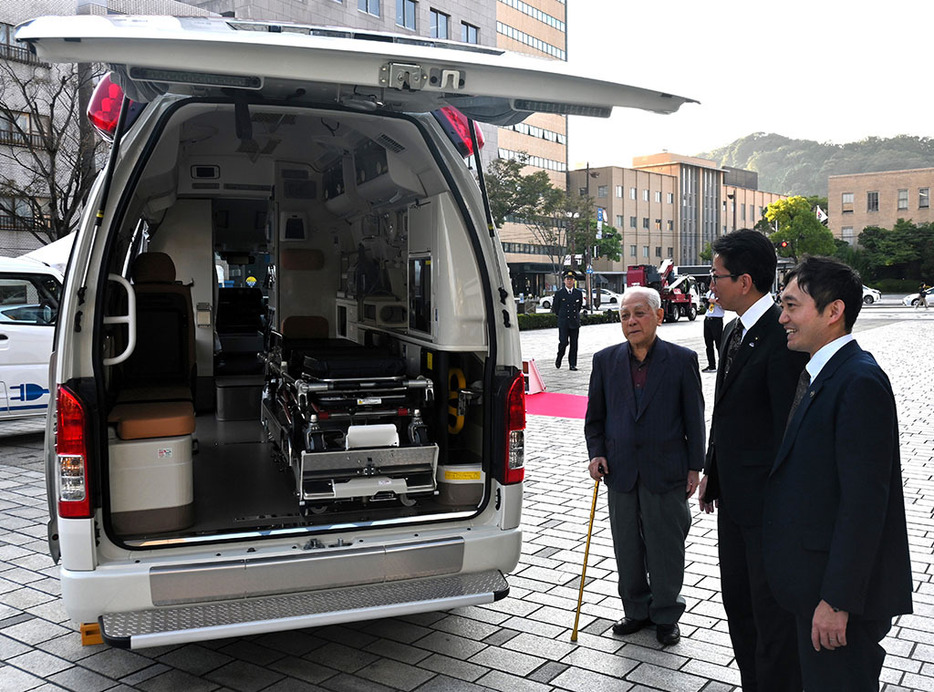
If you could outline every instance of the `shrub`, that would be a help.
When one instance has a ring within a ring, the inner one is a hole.
[[[557,316],[550,313],[534,313],[530,314],[518,314],[518,324],[520,330],[526,330],[552,328],[557,328]],[[615,310],[606,310],[606,311],[591,313],[582,313],[581,322],[582,326],[593,324],[603,324],[607,323],[618,322],[618,312]]]

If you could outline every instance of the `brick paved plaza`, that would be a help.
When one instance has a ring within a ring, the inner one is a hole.
[[[84,647],[60,604],[57,570],[46,553],[46,497],[41,461],[42,426],[36,422],[0,424],[0,663],[0,692],[59,689],[176,691],[407,690],[450,692],[491,689],[513,692],[559,690],[586,692],[648,690],[727,692],[739,684],[720,599],[715,517],[700,514],[694,501],[684,594],[688,602],[679,645],[662,649],[651,630],[625,638],[613,636],[609,628],[620,615],[604,493],[599,498],[577,644],[570,642],[593,488],[585,468],[582,421],[539,416],[528,417],[524,548],[521,563],[510,579],[510,598],[490,605],[410,617],[131,652],[99,646]],[[931,582],[934,491],[934,416],[930,399],[934,386],[934,315],[885,304],[865,309],[857,324],[857,341],[873,353],[892,379],[899,405],[903,470],[915,585],[914,614],[899,617],[884,644],[889,652],[883,673],[884,691],[934,690],[934,586]],[[553,367],[557,330],[522,333],[525,358],[535,358],[549,391],[585,394],[593,352],[622,339],[618,323],[582,328],[578,373]],[[701,319],[661,326],[661,337],[702,351]],[[709,420],[715,376],[703,373]]]

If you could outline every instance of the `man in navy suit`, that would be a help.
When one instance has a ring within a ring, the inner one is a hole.
[[[739,316],[724,328],[705,471],[700,488],[701,510],[711,512],[719,506],[718,535],[722,599],[744,692],[801,692],[794,619],[778,605],[770,591],[762,557],[762,502],[768,474],[780,444],[799,375],[807,358],[786,348],[784,330],[778,322],[780,311],[769,292],[775,279],[777,260],[772,241],[757,231],[744,229],[720,237],[713,243],[711,285],[721,305]]]
[[[705,437],[704,406],[697,356],[695,351],[660,340],[655,334],[665,315],[657,290],[636,286],[624,292],[619,315],[626,342],[602,350],[594,355],[585,423],[585,435],[590,459],[589,470],[592,479],[603,479],[608,487],[609,514],[625,616],[612,627],[615,634],[631,634],[654,622],[658,641],[664,645],[676,644],[680,638],[678,621],[686,606],[680,594],[684,572],[685,540],[692,521],[687,500],[695,491],[703,462]]]
[[[566,350],[569,346],[568,358],[569,370],[577,371],[577,362],[578,340],[581,322],[580,315],[583,304],[583,293],[575,286],[576,276],[575,271],[567,271],[564,276],[565,287],[557,291],[553,297],[551,311],[557,315],[559,334],[559,346],[555,364],[556,368],[560,368]]]
[[[891,626],[891,617],[912,611],[912,584],[900,464],[896,405],[889,380],[871,355],[859,347],[851,333],[862,304],[862,284],[858,273],[834,259],[811,257],[801,262],[786,276],[781,322],[787,333],[788,349],[810,354],[783,440],[766,485],[764,522],[764,554],[769,582],[779,604],[795,616],[801,669],[806,690],[877,691],[885,652],[880,643]]]

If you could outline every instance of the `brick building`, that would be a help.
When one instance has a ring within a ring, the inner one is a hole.
[[[868,226],[892,228],[899,218],[909,220],[917,224],[934,222],[934,214],[931,207],[931,191],[934,186],[934,168],[829,176],[828,181],[828,226],[835,237],[855,245],[862,230]]]

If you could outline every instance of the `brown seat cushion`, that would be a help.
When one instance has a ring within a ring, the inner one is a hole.
[[[132,403],[119,404],[112,409],[107,422],[117,424],[117,436],[123,440],[181,436],[193,433],[195,429],[195,415],[192,403],[187,401],[162,401],[158,402]]]

